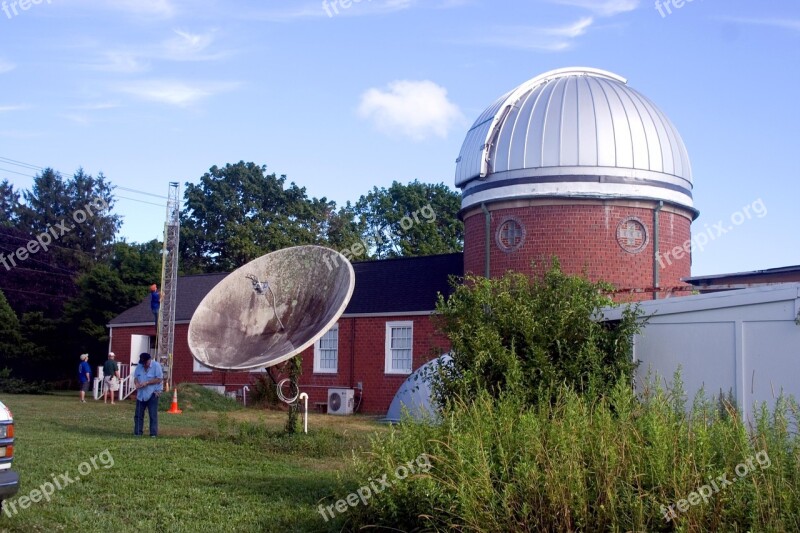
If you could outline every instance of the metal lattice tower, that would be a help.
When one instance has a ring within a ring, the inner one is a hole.
[[[160,362],[163,368],[164,378],[168,391],[173,385],[172,372],[177,288],[179,245],[180,221],[179,183],[170,181],[162,256],[162,274],[160,298],[160,310],[158,320],[159,325],[157,335],[158,342],[156,351]]]

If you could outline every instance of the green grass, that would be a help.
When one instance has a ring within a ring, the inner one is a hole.
[[[386,429],[372,419],[360,417],[341,418],[312,414],[309,420],[309,434],[290,438],[281,433],[287,414],[280,412],[234,408],[224,398],[206,397],[202,391],[187,392],[183,415],[159,414],[159,439],[132,436],[134,404],[130,400],[113,406],[90,400],[85,405],[78,402],[76,393],[42,396],[0,395],[15,416],[16,434],[15,469],[21,474],[22,487],[13,501],[66,472],[75,477],[80,464],[108,450],[114,466],[104,469],[102,457],[95,459],[98,468],[58,491],[47,501],[36,502],[11,517],[0,513],[0,531],[19,532],[44,531],[325,531],[328,526],[315,509],[319,501],[329,499],[347,479],[347,468],[354,449],[366,448],[370,436]],[[223,413],[208,409],[221,399]]]

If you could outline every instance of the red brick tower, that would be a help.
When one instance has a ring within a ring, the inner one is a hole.
[[[467,135],[457,161],[456,184],[462,191],[462,217],[465,223],[465,272],[496,277],[509,270],[533,274],[532,261],[545,266],[557,255],[565,272],[576,274],[586,273],[592,280],[606,280],[621,289],[671,288],[684,285],[679,279],[690,276],[690,225],[698,213],[693,207],[691,169],[686,149],[675,127],[655,105],[613,73],[587,68],[569,68],[544,73],[502,96],[481,114]],[[636,293],[635,299],[653,297],[654,291]]]

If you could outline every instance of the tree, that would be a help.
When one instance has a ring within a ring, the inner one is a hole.
[[[0,361],[2,361],[1,371],[3,367],[9,367],[13,369],[19,363],[18,358],[22,355],[21,348],[24,339],[20,333],[20,324],[17,316],[9,304],[3,292],[0,290]]]
[[[459,252],[463,249],[463,224],[458,218],[461,196],[443,184],[432,185],[415,181],[405,185],[395,181],[388,189],[376,187],[356,202],[354,212],[363,224],[363,239],[373,244],[370,256],[379,259],[397,257],[419,256]]]
[[[52,237],[52,250],[67,268],[88,269],[93,262],[107,257],[114,238],[121,225],[121,217],[111,213],[114,203],[113,188],[101,173],[96,179],[79,169],[70,180],[64,180],[60,174],[49,168],[34,178],[34,183],[30,191],[24,191],[24,205],[20,206],[19,227],[33,238],[40,235]]]
[[[266,173],[266,167],[242,161],[234,165],[228,164],[222,168],[215,166],[202,176],[198,185],[187,183],[184,197],[185,209],[181,219],[181,258],[185,272],[201,271],[210,272],[229,271],[263,254],[290,246],[326,243],[325,235],[335,203],[323,199],[309,198],[305,189],[293,183],[286,186],[286,177]]]
[[[523,274],[509,273],[497,280],[468,276],[463,284],[456,284],[454,292],[447,301],[441,294],[437,305],[439,328],[451,341],[452,362],[433,377],[435,395],[442,404],[453,398],[471,399],[481,391],[487,391],[494,397],[509,394],[515,395],[529,406],[550,398],[550,390],[564,383],[581,393],[607,394],[620,379],[630,379],[635,368],[631,360],[632,338],[639,331],[641,311],[635,307],[626,309],[621,320],[612,326],[599,320],[599,310],[614,303],[602,293],[611,287],[562,273],[555,260],[543,278],[530,279]]]
[[[141,301],[140,292],[136,287],[125,284],[117,273],[108,265],[100,263],[94,266],[88,273],[81,275],[77,282],[79,294],[65,303],[63,323],[65,330],[71,332],[69,339],[65,339],[64,346],[75,353],[86,352],[93,356],[104,353],[108,342],[108,334],[106,326],[115,316]]]
[[[3,180],[0,184],[0,227],[14,227],[17,223],[18,213],[20,202],[20,195],[18,191],[15,191],[13,185],[7,180]]]
[[[123,283],[133,290],[139,300],[143,299],[148,293],[148,286],[154,283],[160,284],[162,264],[162,243],[156,240],[152,240],[146,243],[128,243],[123,240],[114,244],[109,263],[112,269],[116,272]]]

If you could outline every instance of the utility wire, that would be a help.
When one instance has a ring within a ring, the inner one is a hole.
[[[43,167],[0,156],[0,162],[7,164],[41,172],[46,169]],[[115,186],[115,188],[126,191],[149,196],[165,199],[169,199],[165,196],[156,194],[131,188],[120,186]],[[0,168],[0,171],[2,171],[32,178],[36,176],[12,170]],[[53,169],[57,173],[63,176],[69,175],[69,174]],[[144,201],[135,199],[127,198],[129,200],[145,203]]]
[[[67,299],[73,296],[65,295],[51,294],[38,292],[28,291],[3,287],[0,287],[0,291],[9,291],[35,295],[44,296],[51,298],[60,298]]]

